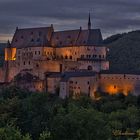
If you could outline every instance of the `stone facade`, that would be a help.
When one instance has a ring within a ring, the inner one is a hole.
[[[127,95],[130,91],[131,92],[138,96],[140,89],[140,75],[124,74],[119,74],[105,73],[101,71],[109,71],[109,63],[106,58],[108,49],[104,46],[100,29],[91,29],[91,24],[88,24],[88,30],[83,30],[80,26],[80,29],[75,30],[61,31],[55,32],[52,25],[49,27],[35,28],[19,29],[17,28],[14,35],[11,44],[8,40],[7,46],[5,49],[5,62],[3,68],[0,69],[0,83],[13,83],[14,81],[19,87],[26,88],[32,91],[36,91],[52,93],[52,94],[59,93],[60,97],[64,98],[72,96],[75,98],[81,94],[85,94],[90,97],[94,98],[94,93],[100,88],[101,90],[110,94],[115,94],[119,92],[122,92]],[[25,81],[19,82],[20,84],[15,82],[15,78],[18,74],[22,74],[25,73],[29,73],[37,78],[35,79],[33,78],[31,82]]]

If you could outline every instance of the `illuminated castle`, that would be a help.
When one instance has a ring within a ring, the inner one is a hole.
[[[14,35],[11,44],[8,40],[7,47],[5,50],[5,62],[3,68],[0,69],[0,82],[3,83],[15,84],[23,88],[26,88],[33,91],[40,91],[47,92],[51,94],[58,92],[61,98],[65,98],[71,96],[76,97],[82,93],[92,97],[94,97],[94,93],[100,88],[102,91],[107,92],[111,94],[122,92],[126,94],[131,91],[137,94],[138,88],[138,83],[140,76],[136,75],[124,74],[114,74],[103,72],[109,70],[109,63],[106,59],[108,49],[104,46],[102,36],[100,29],[91,29],[91,22],[89,14],[88,29],[84,30],[80,27],[79,29],[75,30],[59,31],[55,32],[53,26],[47,27],[34,28],[20,29],[17,28]]]

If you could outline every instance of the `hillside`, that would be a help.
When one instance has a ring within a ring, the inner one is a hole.
[[[104,43],[108,46],[110,50],[107,58],[110,62],[110,70],[116,72],[127,72],[131,73],[136,72],[140,72],[140,31],[133,31],[128,33],[122,34],[120,34],[114,35],[104,40]]]
[[[0,43],[0,66],[2,66],[4,58],[4,49],[6,46],[6,44],[4,43]]]

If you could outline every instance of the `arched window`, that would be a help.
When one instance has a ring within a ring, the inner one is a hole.
[[[65,59],[68,59],[68,56],[66,54]]]
[[[72,56],[70,56],[70,59],[72,59]]]
[[[63,59],[63,55],[61,55],[62,60]]]
[[[89,65],[87,69],[90,70],[92,70],[92,66]]]

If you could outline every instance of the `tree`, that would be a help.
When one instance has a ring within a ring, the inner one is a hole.
[[[58,140],[94,140],[105,140],[109,138],[111,134],[111,132],[107,123],[105,119],[106,117],[105,115],[95,110],[90,108],[88,109],[73,107],[73,110],[72,108],[68,110],[68,113],[64,114],[58,114],[54,119],[52,123],[51,130],[52,130],[51,132],[53,139]]]
[[[0,140],[31,140],[29,135],[23,136],[18,129],[14,129],[16,128],[9,126],[5,126],[7,127],[0,128]]]

